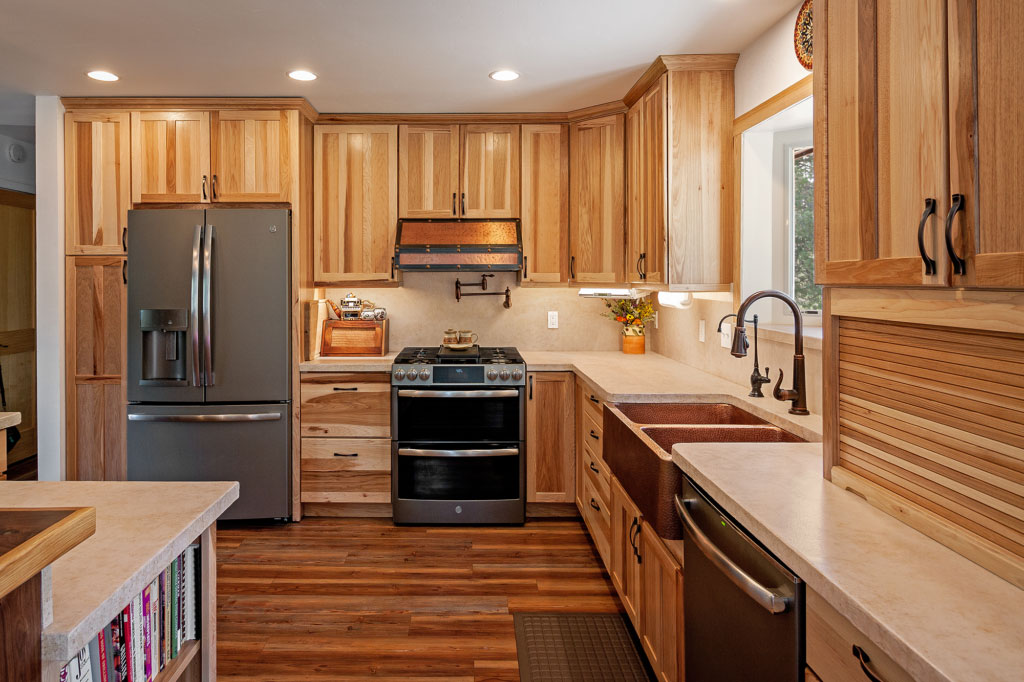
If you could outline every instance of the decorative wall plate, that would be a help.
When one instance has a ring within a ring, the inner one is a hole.
[[[794,45],[797,58],[801,65],[808,70],[812,70],[813,60],[813,15],[812,8],[813,0],[805,0],[797,15],[794,32]]]

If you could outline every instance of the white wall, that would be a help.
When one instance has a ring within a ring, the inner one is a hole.
[[[16,139],[4,134],[0,134],[0,188],[29,193],[35,193],[35,148],[33,144]],[[25,157],[22,162],[16,163],[11,161],[8,151],[12,145],[19,145],[24,149]]]
[[[37,96],[35,113],[36,135],[36,235],[37,403],[39,480],[63,480],[65,475],[64,365],[64,322],[65,298],[63,200],[63,107],[58,96]]]
[[[809,75],[796,58],[793,42],[793,35],[797,13],[802,3],[797,3],[794,9],[742,51],[735,70],[735,115],[738,117],[787,87]]]

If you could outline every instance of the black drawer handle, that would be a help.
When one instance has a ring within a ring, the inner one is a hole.
[[[334,455],[332,456],[339,457],[358,457],[358,453],[340,453],[336,452],[332,454]]]
[[[333,391],[358,391],[358,387],[333,387]]]
[[[600,469],[596,467],[594,463],[592,462],[593,461],[589,462],[589,468],[594,472],[600,474]]]
[[[122,231],[122,237],[121,241],[122,241],[123,252],[127,252],[126,236],[127,234],[127,227],[125,226]]]
[[[951,207],[946,219],[945,232],[945,240],[946,246],[953,268],[953,273],[959,275],[966,275],[966,261],[957,254],[953,243],[952,234],[952,228],[956,214],[964,208],[964,195],[960,194],[953,194]]]
[[[599,439],[599,436],[593,431],[595,430],[590,430],[590,434],[589,432],[590,437],[594,438],[595,439]]]
[[[869,666],[871,660],[867,653],[862,648],[857,645],[852,645],[853,655],[857,658],[863,673],[871,682],[886,682],[883,678],[877,675]]]
[[[925,198],[925,208],[920,220],[918,230],[918,245],[920,254],[925,266],[925,275],[936,275],[936,261],[927,254],[924,236],[924,229],[929,217],[936,213],[936,201],[932,198]]]
[[[600,404],[600,402],[594,395],[590,395],[589,398],[590,401],[596,404]]]
[[[594,509],[598,511],[600,511],[600,507],[592,497],[590,500],[590,506]]]

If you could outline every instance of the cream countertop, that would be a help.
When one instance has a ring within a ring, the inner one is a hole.
[[[1024,592],[981,567],[821,477],[821,444],[676,444],[672,460],[732,516],[913,677],[922,682],[1019,681],[1024,670]]]
[[[21,413],[17,412],[0,412],[0,431],[17,425],[21,423]]]
[[[796,416],[788,414],[789,403],[777,401],[768,395],[764,398],[748,398],[749,386],[740,385],[655,353],[631,355],[615,351],[536,351],[521,350],[529,371],[572,371],[593,387],[601,399],[612,402],[723,402],[735,405],[788,430],[809,441],[821,441],[822,423],[820,415]],[[323,359],[300,364],[302,372],[385,371],[389,368],[394,355],[377,358],[353,358]]]
[[[238,498],[238,482],[0,482],[0,507],[15,508],[60,507],[95,507],[97,532],[51,564],[53,619],[42,633],[43,660],[65,662],[75,654],[168,565]]]

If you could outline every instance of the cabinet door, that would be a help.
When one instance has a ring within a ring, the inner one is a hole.
[[[644,114],[642,98],[630,107],[626,115],[626,216],[627,220],[625,269],[626,279],[631,282],[642,281],[641,257],[645,241],[646,177],[645,173]]]
[[[618,282],[624,280],[623,257],[625,242],[624,132],[625,128],[624,115],[620,114],[573,124],[571,130],[571,187],[570,280],[578,282]]]
[[[105,113],[68,113],[65,117],[65,212],[66,250],[68,254],[119,254],[123,252],[122,235],[127,223],[127,212],[131,206],[130,173],[130,115],[125,112]]]
[[[643,522],[639,539],[642,574],[641,578],[640,633],[641,642],[657,678],[663,682],[675,682],[679,677],[678,651],[682,633],[681,623],[682,605],[682,575],[679,565],[652,528]]]
[[[1024,16],[1018,3],[989,0],[949,0],[949,112],[951,175],[951,193],[963,195],[962,208],[952,223],[952,236],[957,255],[966,260],[965,275],[953,275],[953,285],[1001,288],[1024,288],[1024,160],[1024,67],[1020,58],[1024,50]]]
[[[618,480],[614,475],[611,479],[611,565],[609,571],[613,584],[628,615],[635,628],[639,630],[640,626],[641,570],[642,566],[638,546],[642,518],[639,510],[625,491]]]
[[[463,218],[513,218],[519,216],[520,167],[519,125],[497,125],[471,124],[461,126],[461,164],[462,168],[460,206]]]
[[[630,109],[627,115],[627,255],[625,264],[626,280],[634,282],[660,283],[664,281],[666,196],[666,106],[667,76],[663,75]]]
[[[522,189],[521,222],[524,253],[523,281],[538,282],[567,282],[569,217],[569,141],[568,126],[555,124],[543,125],[523,125],[521,129],[522,145]]]
[[[189,203],[208,202],[211,195],[210,176],[210,116],[208,112],[158,112],[144,111],[131,113],[132,175],[132,202],[137,203]]]
[[[947,149],[945,0],[906,2],[899,0],[828,0],[821,24],[827,46],[825,59],[814,66],[828,81],[823,103],[815,102],[816,139],[825,143],[825,154],[816,154],[816,180],[824,182],[826,205],[817,206],[816,278],[819,283],[837,285],[939,285],[947,282],[945,255],[940,249],[940,223],[948,205],[948,153]],[[928,274],[917,240],[920,228],[928,256],[938,261],[933,275]],[[934,210],[922,224],[922,216],[934,201]]]
[[[295,169],[291,168],[291,147],[298,134],[297,111],[237,111],[214,111],[211,115],[212,178],[211,197],[212,201],[237,202],[281,202],[290,200],[290,186]]]
[[[390,280],[393,276],[392,262],[397,215],[397,126],[316,126],[314,130],[314,252],[315,280],[317,284],[366,280]]]
[[[79,257],[66,258],[67,415],[67,466],[69,480],[124,480],[126,475],[125,440],[126,426],[125,365],[125,345],[126,289],[124,271],[125,258],[119,257]]]
[[[527,401],[527,439],[526,443],[527,461],[527,502],[572,503],[575,498],[575,479],[574,475],[575,451],[573,423],[574,405],[574,374],[570,372],[530,372],[528,376]]]
[[[458,199],[459,175],[459,125],[401,125],[399,131],[399,218],[441,218],[458,217],[460,209]]]

